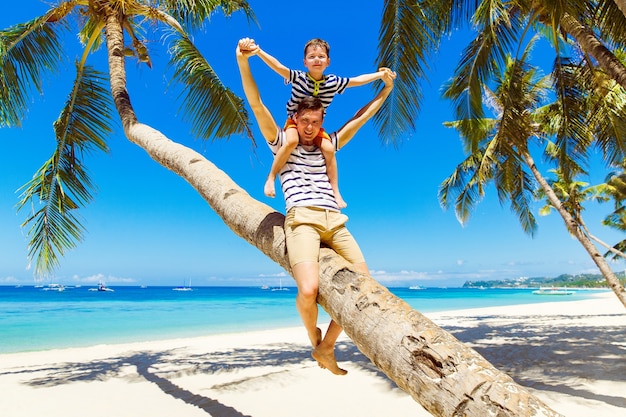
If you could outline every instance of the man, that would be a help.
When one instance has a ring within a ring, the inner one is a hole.
[[[341,326],[332,319],[324,337],[317,325],[318,312],[317,299],[319,284],[319,257],[320,243],[327,245],[352,264],[356,271],[367,274],[369,271],[358,245],[345,226],[348,217],[341,214],[326,172],[326,164],[321,150],[313,143],[322,126],[324,115],[323,103],[317,98],[311,97],[301,101],[294,119],[299,136],[299,143],[280,172],[281,184],[286,203],[285,235],[289,260],[298,289],[296,305],[313,347],[312,357],[323,367],[338,375],[343,375],[348,372],[338,367],[334,352],[335,343],[342,330]],[[258,88],[250,70],[248,58],[258,52],[253,40],[246,38],[240,40],[236,51],[237,59],[245,95],[268,145],[274,154],[286,143],[285,134],[261,100]],[[385,85],[381,92],[336,132],[329,135],[337,150],[348,143],[359,129],[378,111],[393,88],[395,73],[386,68],[383,78]]]

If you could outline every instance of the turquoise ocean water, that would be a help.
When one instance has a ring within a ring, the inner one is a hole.
[[[89,287],[67,288],[63,291],[47,291],[31,286],[16,287],[0,286],[0,353],[32,351],[113,343],[121,343],[277,328],[301,325],[295,306],[296,287],[280,291],[255,287],[197,287],[190,291],[173,291],[171,287],[141,287],[120,286],[109,292],[94,291]],[[594,291],[579,291],[567,296],[537,296],[529,289],[491,289],[431,288],[416,290],[404,288],[389,289],[422,313],[461,309],[584,299],[593,295]],[[322,312],[320,322],[327,321],[329,317]]]

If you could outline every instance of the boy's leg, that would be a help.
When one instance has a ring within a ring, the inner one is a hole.
[[[327,170],[327,173],[331,187],[332,187],[335,199],[340,209],[347,207],[347,203],[343,199],[339,191],[338,180],[338,174],[337,165],[334,146],[330,140],[325,140],[325,139],[321,141],[320,147],[324,156]]]
[[[268,176],[264,186],[264,192],[267,197],[275,197],[275,179],[278,174],[287,161],[291,153],[296,147],[299,141],[299,136],[297,130],[294,128],[289,128],[285,130],[285,145],[280,148],[275,156]]]

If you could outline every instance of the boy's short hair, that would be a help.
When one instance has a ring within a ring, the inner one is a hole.
[[[323,114],[325,113],[324,108],[323,102],[317,97],[311,96],[306,96],[299,102],[297,107],[296,114],[300,114],[306,110],[314,110],[312,111],[322,110]]]
[[[327,55],[330,59],[330,46],[327,42],[323,40],[318,38],[315,38],[310,40],[305,44],[304,51],[304,57],[306,57],[308,47],[319,47],[323,49],[325,49]]]

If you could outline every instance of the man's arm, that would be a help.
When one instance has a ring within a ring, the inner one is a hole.
[[[252,51],[247,50],[248,40],[240,40],[236,50],[236,55],[241,77],[244,93],[259,125],[260,130],[266,141],[273,141],[277,136],[278,126],[267,108],[263,103],[261,99],[258,87],[252,75],[249,64],[248,58],[254,54]],[[242,49],[247,51],[242,53]]]
[[[337,131],[338,144],[338,148],[345,146],[354,136],[359,129],[379,110],[383,103],[391,92],[394,86],[395,73],[388,69],[384,69],[384,74],[382,78],[385,83],[384,88],[379,92],[377,96],[363,107],[345,124]]]

